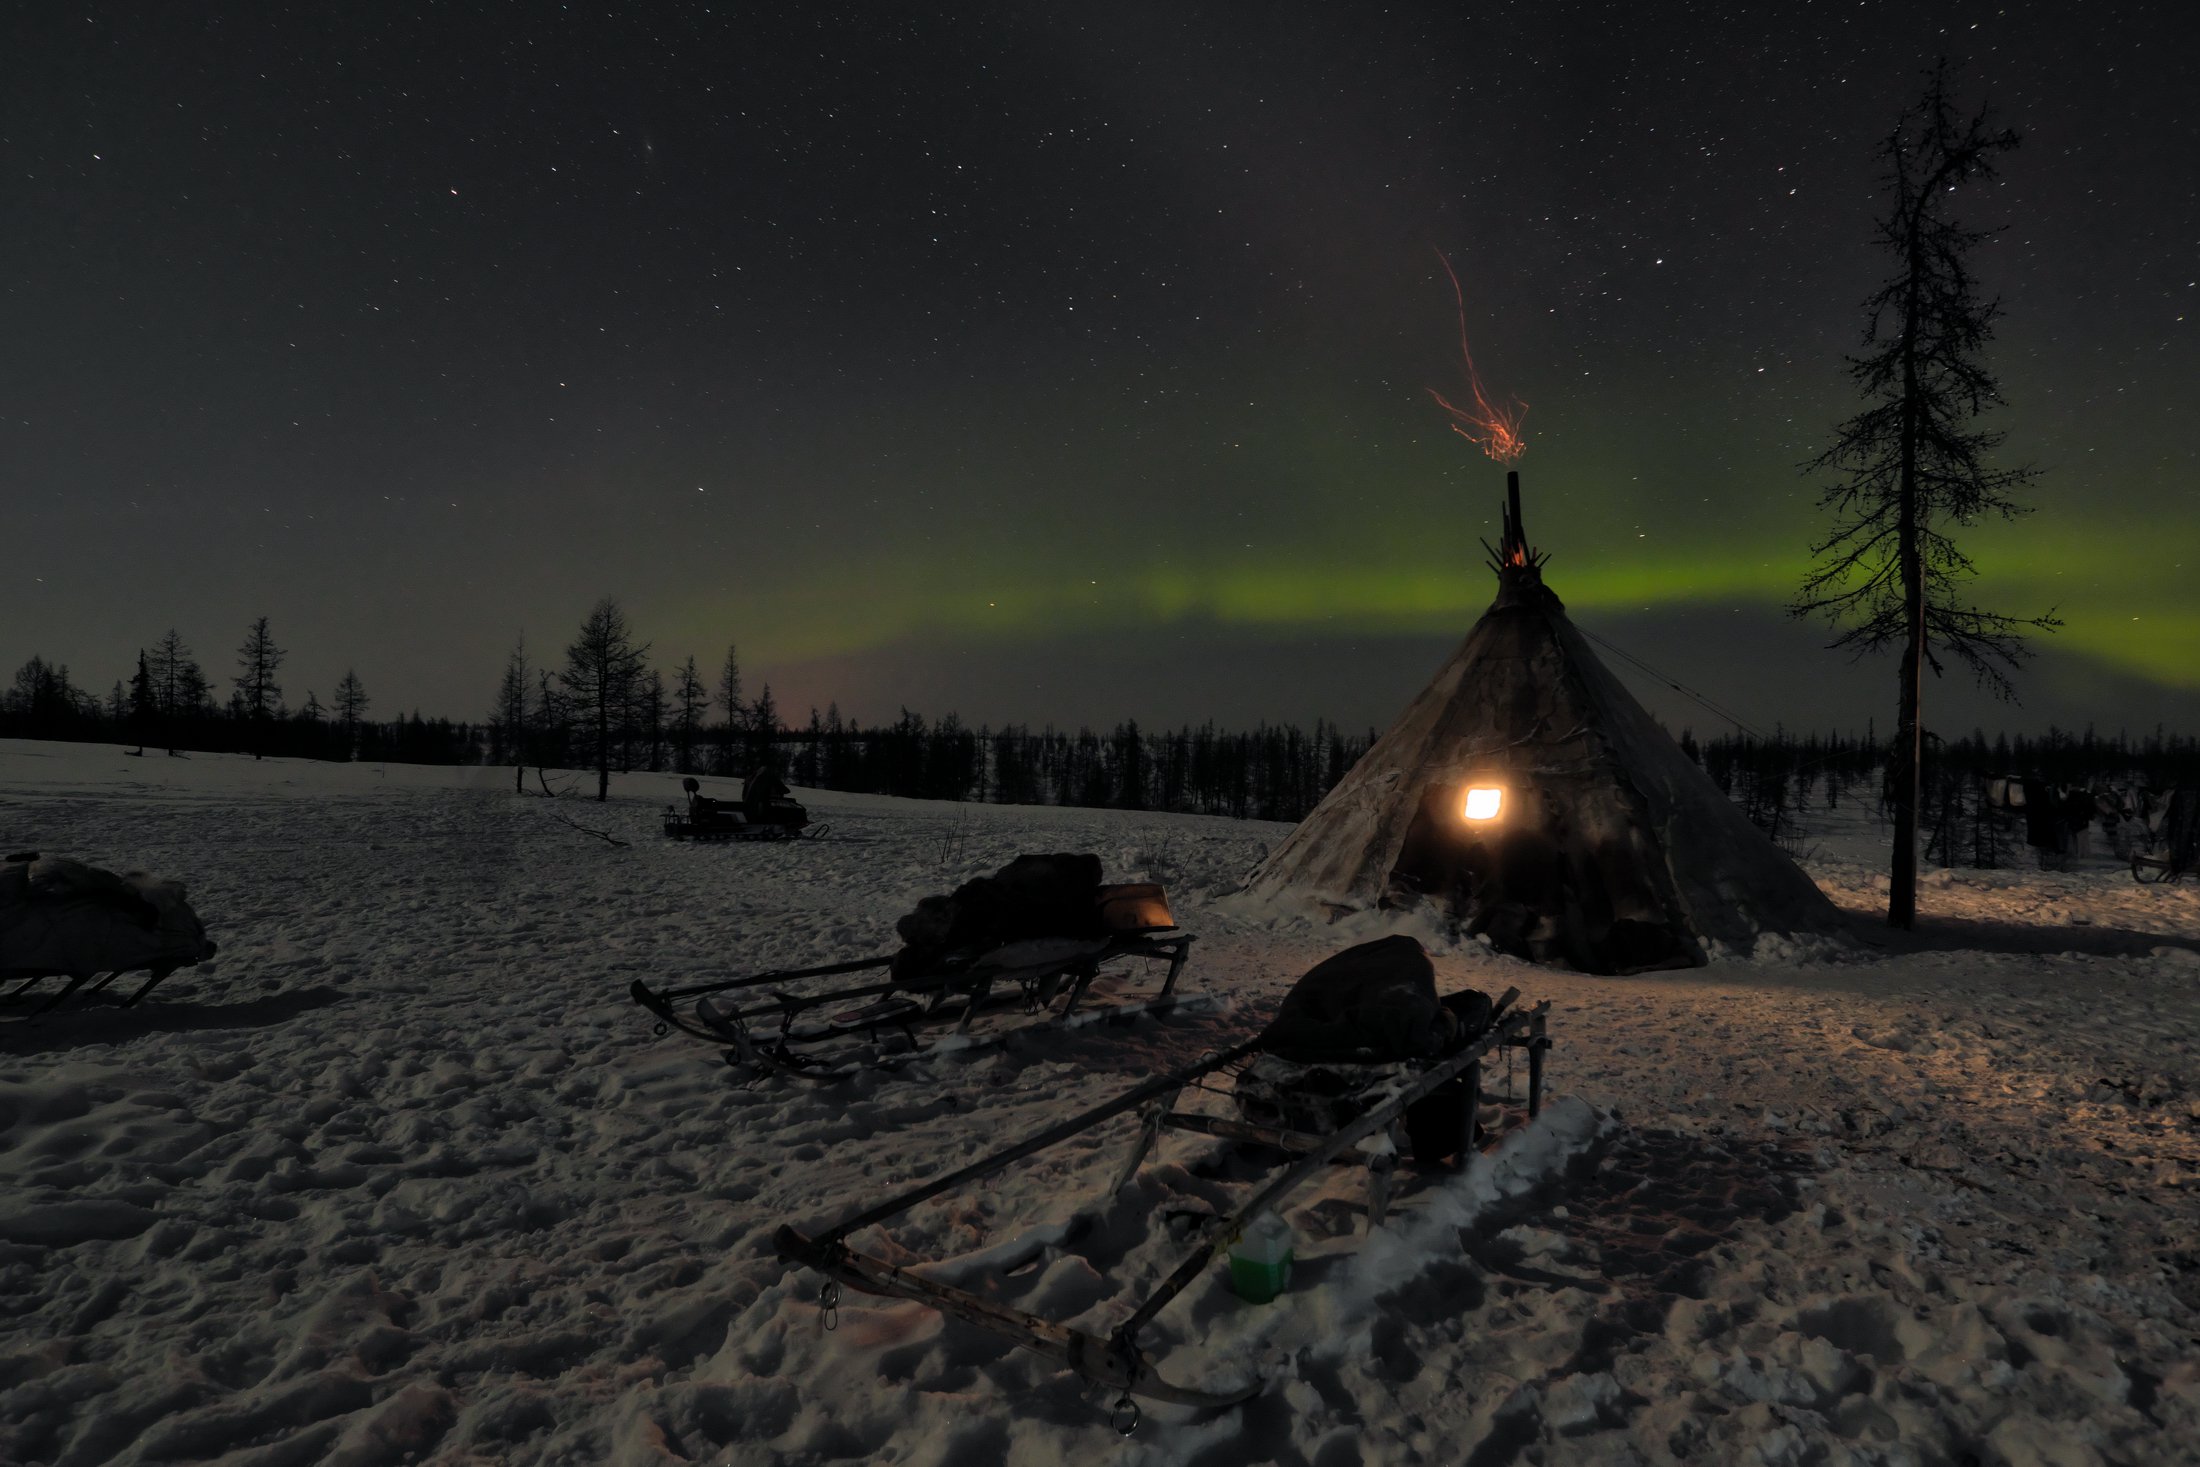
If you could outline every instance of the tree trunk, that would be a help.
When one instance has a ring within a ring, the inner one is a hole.
[[[1917,479],[1917,448],[1920,431],[1916,358],[1919,322],[1918,294],[1921,271],[1918,213],[1912,212],[1909,234],[1909,288],[1905,304],[1904,389],[1900,452],[1898,549],[1903,586],[1907,635],[1901,667],[1901,685],[1893,775],[1895,806],[1894,840],[1887,921],[1892,927],[1910,929],[1915,923],[1922,738],[1921,712],[1926,630],[1923,568],[1919,541],[1922,530]]]

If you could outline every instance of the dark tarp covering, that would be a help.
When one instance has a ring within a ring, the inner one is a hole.
[[[918,976],[969,954],[1032,938],[1103,936],[1106,931],[1098,901],[1103,866],[1096,855],[1081,853],[1020,855],[993,875],[966,882],[949,895],[926,897],[895,925],[904,946],[896,956],[891,973],[898,979]]]
[[[1296,983],[1259,1039],[1263,1050],[1238,1078],[1234,1095],[1241,1114],[1255,1124],[1319,1134],[1336,1131],[1379,1102],[1392,1085],[1487,1027],[1493,1006],[1485,994],[1469,989],[1438,999],[1431,957],[1414,937],[1395,935],[1346,949],[1317,965]],[[1410,1107],[1405,1117],[1406,1140],[1415,1158],[1429,1162],[1455,1153],[1465,1140],[1465,1081],[1457,1078]]]
[[[1410,936],[1395,935],[1348,948],[1319,963],[1293,986],[1259,1040],[1265,1053],[1301,1063],[1342,1062],[1381,1062],[1425,1058],[1443,1052],[1461,1027],[1437,996],[1433,964],[1423,945]]]

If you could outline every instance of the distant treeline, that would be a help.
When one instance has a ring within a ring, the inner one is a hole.
[[[436,764],[479,763],[485,737],[483,726],[412,715],[383,721],[369,719],[370,699],[362,682],[348,670],[326,706],[312,691],[296,709],[284,703],[271,675],[282,654],[265,641],[264,619],[241,654],[247,668],[227,701],[216,701],[211,682],[174,632],[139,656],[135,671],[103,694],[75,683],[67,667],[35,655],[20,667],[0,699],[0,737],[125,742],[161,752],[208,751],[343,761],[349,759]]]
[[[2161,728],[2136,739],[2123,732],[2106,739],[2089,728],[2081,734],[2050,728],[2043,736],[1988,736],[1982,731],[1951,739],[1927,734],[1919,823],[1926,860],[1939,865],[1990,868],[2012,864],[2020,839],[2014,818],[1987,800],[1986,781],[2006,775],[2073,787],[2135,787],[2153,791],[2200,786],[2200,737],[2175,735]],[[1792,852],[1806,848],[1815,811],[1836,809],[1844,800],[1863,802],[1885,814],[1887,749],[1869,728],[1863,736],[1725,736],[1699,744],[1686,730],[1679,743],[1752,820]],[[2126,842],[2133,833],[2126,827],[2113,838]]]
[[[2050,727],[2043,735],[1986,735],[1982,729],[1953,739],[1927,733],[1925,774],[1968,777],[2025,776],[2060,784],[2135,783],[2154,789],[2200,784],[2200,736],[2178,735],[2161,728],[2138,738],[2124,732],[2105,738],[2090,728],[2079,734]],[[1770,738],[1736,734],[1698,742],[1691,729],[1682,731],[1680,747],[1705,768],[1722,790],[1745,804],[1781,804],[1799,808],[1811,803],[1813,791],[1836,805],[1846,790],[1864,785],[1877,798],[1876,782],[1884,772],[1887,750],[1870,724],[1863,735],[1796,736],[1777,729]]]
[[[1373,742],[1318,720],[1312,731],[1276,725],[1241,733],[1207,726],[1156,732],[1128,721],[1107,732],[965,725],[953,714],[933,721],[905,709],[893,724],[868,728],[844,720],[835,706],[794,728],[781,722],[767,686],[753,704],[739,698],[738,671],[720,681],[734,692],[732,717],[711,697],[668,698],[661,676],[644,677],[605,721],[611,769],[740,778],[768,758],[797,786],[928,799],[1163,810],[1294,821],[1312,807]],[[557,676],[533,670],[516,653],[494,717],[479,724],[420,715],[374,721],[364,684],[347,672],[331,706],[309,692],[302,707],[240,689],[219,703],[204,672],[173,633],[141,658],[139,670],[101,695],[75,684],[67,667],[34,655],[0,694],[0,737],[117,742],[143,746],[151,753],[202,751],[343,761],[589,767],[594,761],[595,721]],[[692,658],[681,674],[694,687]]]
[[[766,685],[754,701],[744,699],[736,650],[729,646],[713,687],[705,688],[692,655],[666,679],[624,635],[613,603],[601,603],[557,673],[530,663],[524,645],[513,650],[485,722],[409,716],[376,722],[364,684],[348,670],[327,705],[309,690],[301,706],[288,706],[274,677],[283,657],[262,618],[251,627],[225,702],[174,630],[139,656],[134,671],[103,693],[76,684],[67,668],[34,655],[0,694],[0,736],[122,742],[161,752],[198,750],[323,759],[677,772],[736,779],[769,759],[795,786],[932,799],[1162,810],[1278,820],[1300,819],[1368,749],[1376,733],[1349,734],[1326,722],[1234,732],[1207,725],[1155,732],[1128,720],[1108,731],[970,727],[951,714],[933,721],[906,710],[889,726],[863,726],[844,720],[835,705],[790,728]],[[2106,737],[2051,730],[2047,734],[1929,740],[1922,828],[1952,850],[1952,822],[1986,820],[1976,805],[1981,777],[2017,774],[2070,785],[2127,781],[2155,788],[2200,784],[2200,738],[2166,733]],[[1808,824],[1810,812],[1856,798],[1879,804],[1887,754],[1876,734],[1697,738],[1685,729],[1679,743],[1755,821],[1784,841]]]

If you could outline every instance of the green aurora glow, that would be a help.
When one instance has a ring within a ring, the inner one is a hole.
[[[661,610],[671,625],[755,625],[752,653],[760,666],[859,652],[925,636],[984,645],[1100,630],[1161,631],[1188,623],[1322,633],[1463,632],[1488,604],[1492,586],[1477,536],[1495,534],[1489,519],[1418,497],[1380,518],[1341,513],[1298,541],[1156,556],[1152,549],[1126,544],[1111,554],[1040,555],[1003,537],[979,535],[922,560],[876,548],[846,572],[863,593],[852,598],[833,587],[793,588],[747,607],[715,597]],[[1980,527],[1963,537],[1981,571],[1972,588],[1981,604],[2029,613],[2054,608],[2066,623],[2052,644],[2170,687],[2200,688],[2200,607],[2191,603],[2188,568],[2200,554],[2189,536],[2135,548],[2134,530],[2101,519],[2074,524],[2034,515],[2013,525]],[[1556,550],[1550,582],[1576,611],[1632,612],[1702,604],[1781,608],[1800,578],[1816,519],[1798,503],[1782,501],[1777,515],[1734,515],[1682,535],[1633,530],[1631,499],[1573,491],[1538,504],[1533,469],[1528,471],[1531,540]]]

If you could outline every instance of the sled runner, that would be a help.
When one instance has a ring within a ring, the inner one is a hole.
[[[1134,1396],[1210,1409],[1236,1405],[1260,1393],[1261,1380],[1201,1389],[1162,1376],[1139,1338],[1166,1306],[1195,1282],[1251,1225],[1333,1162],[1357,1162],[1367,1167],[1369,1226],[1382,1224],[1403,1128],[1416,1108],[1432,1103],[1457,1106],[1456,1153],[1462,1171],[1494,1134],[1481,1130],[1481,1064],[1496,1051],[1526,1051],[1528,1078],[1524,1120],[1540,1113],[1548,1002],[1524,1011],[1508,1011],[1518,990],[1507,990],[1476,1035],[1456,1037],[1447,1053],[1389,1065],[1381,1082],[1357,1097],[1360,1106],[1349,1121],[1319,1134],[1176,1109],[1180,1094],[1223,1072],[1239,1073],[1265,1054],[1266,1034],[1169,1075],[1157,1077],[1041,1132],[811,1235],[787,1225],[777,1229],[773,1244],[782,1257],[825,1275],[819,1298],[827,1329],[834,1327],[841,1288],[913,1300],[1000,1335],[1115,1393],[1114,1424],[1127,1436],[1139,1423]],[[1103,1336],[1001,1304],[848,1246],[849,1237],[1132,1111],[1143,1111],[1142,1126],[1112,1190],[1118,1193],[1132,1180],[1164,1129],[1258,1144],[1284,1154],[1278,1169],[1231,1213],[1206,1218],[1195,1247]]]
[[[773,781],[779,793],[750,790],[741,801],[723,801],[702,794],[697,779],[689,777],[681,781],[687,796],[686,807],[667,805],[663,823],[664,833],[670,838],[709,842],[793,839],[807,833],[814,838],[825,833],[824,825],[811,829],[806,809]]]
[[[659,1033],[674,1027],[725,1048],[727,1064],[752,1074],[773,1073],[814,1081],[837,1080],[865,1068],[891,1068],[931,1053],[997,1041],[1023,1028],[1072,1024],[1103,968],[1124,958],[1167,964],[1157,993],[1082,1014],[1086,1018],[1172,1009],[1193,937],[1176,929],[1162,888],[1153,884],[1101,885],[1097,857],[1024,857],[948,897],[933,897],[897,925],[906,945],[896,954],[662,989],[636,979],[629,989],[634,1001],[657,1015]],[[980,1031],[973,1026],[983,1017],[1019,1012],[1037,1022]],[[884,974],[877,981],[844,987],[814,987],[813,980],[868,972]]]
[[[11,1004],[48,977],[62,978],[65,985],[29,1011],[33,1016],[47,1012],[77,994],[99,993],[126,972],[144,971],[149,977],[123,1004],[136,1004],[173,971],[205,961],[217,951],[178,885],[137,871],[121,876],[71,860],[22,851],[0,863],[0,985],[15,983],[0,999]]]

